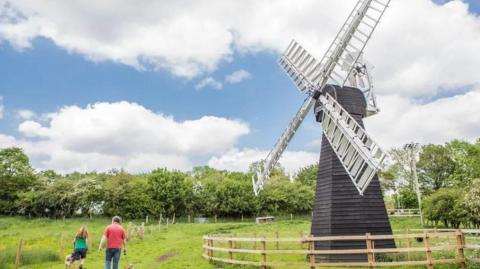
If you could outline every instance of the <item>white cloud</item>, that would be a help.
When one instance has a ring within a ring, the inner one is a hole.
[[[15,137],[11,136],[7,136],[7,135],[0,134],[0,148],[11,147],[18,146],[18,142]]]
[[[4,97],[0,96],[0,119],[3,119],[4,113],[4,106],[2,100],[3,102],[3,98]]]
[[[387,95],[378,97],[378,101],[381,105],[381,110],[379,114],[365,119],[366,128],[380,144],[384,148],[389,148],[393,146],[400,146],[408,142],[433,143],[443,143],[455,139],[464,139],[472,141],[480,137],[480,88],[466,93],[466,94],[442,98],[432,102],[424,104],[416,103],[407,98],[396,95]]]
[[[222,155],[213,157],[208,161],[208,165],[215,168],[233,171],[239,171],[244,172],[248,171],[249,165],[254,162],[264,159],[268,152],[263,150],[253,149],[248,148],[240,149],[234,148]],[[319,154],[310,152],[300,151],[286,151],[278,161],[288,174],[295,174],[299,169],[311,164],[317,163],[319,159]]]
[[[233,84],[238,83],[245,80],[250,79],[252,76],[249,72],[243,69],[240,69],[230,74],[225,77],[225,82],[228,83]]]
[[[452,1],[442,6],[436,5],[429,1],[409,1],[392,1],[391,7],[378,29],[378,34],[367,47],[367,57],[377,67],[374,71],[374,78],[379,92],[383,94],[395,94],[408,97],[421,97],[430,96],[463,86],[476,84],[480,82],[476,65],[480,62],[480,54],[475,52],[480,45],[480,17],[468,13],[468,4],[461,1]]]
[[[18,0],[0,6],[0,40],[8,41],[19,49],[31,46],[32,39],[39,37],[51,39],[59,46],[71,52],[82,54],[92,61],[108,60],[132,66],[139,69],[165,69],[179,76],[191,77],[215,70],[222,61],[230,61],[236,51],[243,53],[263,51],[282,52],[292,38],[297,39],[317,57],[321,57],[342,23],[357,0],[301,0],[293,2],[288,0],[245,0],[233,1],[211,0],[158,1],[148,0],[139,4],[135,1],[125,1],[120,5],[114,0],[96,1],[96,5],[90,5],[78,0],[67,1],[55,0],[46,5],[40,1],[28,0]],[[437,93],[440,89],[479,83],[477,64],[480,60],[480,54],[475,52],[480,45],[480,17],[468,13],[467,3],[460,1],[452,1],[440,7],[429,0],[403,0],[392,2],[367,49],[366,56],[376,67],[374,74],[378,91],[385,94],[395,93],[404,96],[423,96]]]
[[[223,84],[220,82],[211,77],[207,77],[195,85],[195,89],[200,90],[207,87],[210,88],[217,89],[215,90],[220,90],[223,88]]]
[[[247,124],[240,121],[211,116],[204,116],[198,119],[180,122],[169,116],[155,113],[135,103],[121,102],[114,103],[97,103],[83,108],[75,106],[69,106],[49,115],[49,121],[45,124],[29,120],[20,124],[18,129],[24,135],[24,139],[16,139],[10,136],[0,135],[0,147],[16,145],[24,148],[29,155],[40,160],[37,168],[53,169],[63,172],[75,171],[106,170],[113,168],[124,168],[130,171],[137,172],[165,166],[170,168],[185,169],[191,168],[194,158],[208,158],[214,155],[223,153],[234,147],[240,137],[249,133],[249,128]]]
[[[219,90],[223,89],[223,84],[222,82],[217,80],[210,76],[203,79],[196,84],[195,87],[196,90],[200,90],[206,88],[210,88],[214,89]],[[229,84],[233,84],[238,83],[244,80],[249,79],[251,78],[251,74],[245,70],[241,69],[240,69],[226,76],[225,77],[224,81]]]
[[[26,120],[29,120],[35,117],[36,117],[36,115],[33,111],[26,109],[21,109],[16,111],[19,118]]]
[[[126,1],[119,5],[113,0],[96,1],[94,6],[79,0],[64,1],[52,0],[47,4],[32,0],[17,0],[8,4],[0,0],[0,42],[8,42],[20,50],[31,47],[33,38],[44,37],[70,52],[82,54],[91,61],[112,61],[142,69],[163,69],[182,77],[192,77],[213,71],[224,61],[231,61],[235,52],[250,53],[265,51],[277,53],[284,50],[290,39],[295,38],[318,58],[323,54],[356,0],[301,0],[294,2],[287,0],[251,0],[233,1],[211,0],[158,1],[148,0],[139,5],[136,1]],[[425,104],[414,102],[420,97],[444,95],[452,89],[468,85],[480,85],[478,73],[480,38],[480,17],[468,13],[467,3],[454,0],[440,7],[429,0],[400,0],[392,2],[367,49],[366,58],[377,67],[373,71],[381,113],[365,120],[368,129],[384,148],[412,141],[440,143],[455,138],[473,139],[479,136],[478,116],[480,104],[478,88],[459,96],[444,98]],[[119,113],[133,127],[122,125],[114,112],[99,118],[105,125],[97,124],[97,111],[104,107],[141,107],[134,104],[100,104],[87,108],[67,107],[53,114],[48,126],[32,121],[25,122],[18,128],[28,139],[19,141],[36,154],[47,154],[43,165],[52,165],[64,169],[82,164],[88,167],[111,166],[142,167],[141,163],[173,160],[172,165],[189,166],[195,143],[203,144],[203,140],[185,139],[185,122],[177,122],[172,118],[150,112],[152,121]],[[212,158],[210,162],[234,167],[236,163],[227,160],[241,154],[255,155],[247,149],[224,155],[220,152],[231,149],[238,137],[249,132],[247,127],[217,151],[208,153],[220,157]],[[156,144],[158,135],[162,143],[169,144],[169,137],[177,138],[177,134],[168,136],[170,128],[158,130],[155,126],[175,125],[180,138],[192,142],[178,145],[181,150],[164,149]],[[222,83],[208,76],[197,85],[198,89],[205,87],[222,88]],[[12,143],[12,137],[0,137],[0,143]],[[152,141],[154,152],[143,145],[143,141]],[[146,150],[130,153],[138,145]],[[131,138],[133,142],[131,147],[122,142]],[[75,123],[70,133],[69,118]],[[191,122],[201,123],[206,119],[202,118]],[[76,112],[84,117],[75,117]]]

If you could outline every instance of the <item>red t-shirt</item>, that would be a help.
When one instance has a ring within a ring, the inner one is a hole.
[[[104,234],[107,238],[107,248],[121,248],[123,243],[123,241],[125,238],[125,231],[123,227],[120,225],[115,223],[110,225],[105,229]]]

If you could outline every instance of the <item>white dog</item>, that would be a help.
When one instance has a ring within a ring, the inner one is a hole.
[[[73,259],[72,255],[67,255],[65,259],[65,268],[71,268],[72,262],[73,264]]]
[[[75,261],[73,255],[67,255],[65,259],[65,268],[72,268],[73,265],[74,267],[75,268],[83,268],[83,264],[78,264],[78,261]]]

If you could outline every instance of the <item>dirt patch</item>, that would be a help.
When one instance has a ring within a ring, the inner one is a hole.
[[[167,253],[158,257],[157,258],[157,262],[161,263],[165,263],[166,262],[170,259],[178,255],[178,253],[174,252],[171,252]]]

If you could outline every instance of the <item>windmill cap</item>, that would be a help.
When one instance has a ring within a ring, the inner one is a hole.
[[[337,101],[347,112],[353,116],[358,116],[362,117],[362,118],[366,116],[366,110],[367,104],[363,92],[359,89],[351,87],[343,87],[335,85],[327,85],[322,89],[322,94],[327,93],[337,100]],[[315,115],[318,122],[321,122],[322,114],[317,108],[321,106],[321,104],[318,100],[315,106],[315,111],[319,112]]]

